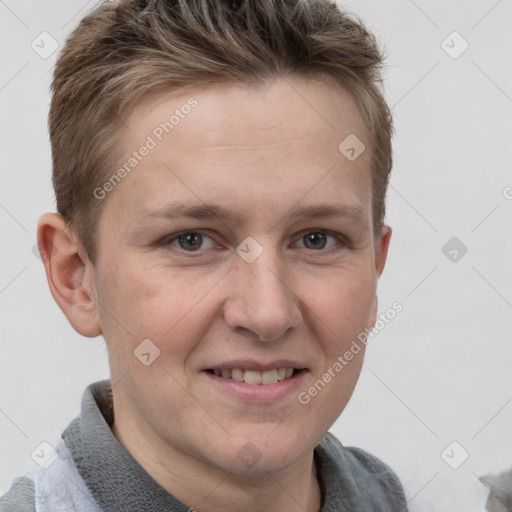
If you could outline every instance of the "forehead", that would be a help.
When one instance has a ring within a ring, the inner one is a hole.
[[[367,132],[363,118],[350,93],[337,85],[308,80],[284,79],[253,87],[238,85],[211,85],[206,88],[155,95],[142,100],[124,120],[127,127],[121,137],[125,161],[144,146],[152,146],[130,171],[129,175],[116,189],[109,200],[125,210],[125,214],[134,221],[151,210],[164,208],[176,198],[201,202],[230,204],[236,210],[260,207],[278,214],[280,203],[288,208],[303,198],[318,202],[327,195],[331,201],[353,203],[361,209],[368,209],[371,196],[370,151],[365,151],[355,160],[348,159],[339,149],[340,143],[355,136],[368,147]]]
[[[184,149],[208,150],[216,147],[220,149],[238,146],[243,149],[301,139],[310,139],[318,143],[335,144],[338,139],[356,132],[362,137],[366,138],[366,128],[360,112],[351,94],[339,85],[311,80],[289,78],[265,82],[257,85],[233,84],[215,84],[205,87],[148,96],[138,103],[125,120],[125,124],[129,129],[126,135],[127,146],[137,144],[137,136],[151,133],[158,139],[172,133],[176,148]],[[193,126],[189,126],[192,122],[182,122],[191,117]],[[195,136],[190,137],[192,130]]]

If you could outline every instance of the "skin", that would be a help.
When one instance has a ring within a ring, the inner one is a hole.
[[[127,157],[174,111],[194,96],[199,104],[107,195],[97,231],[98,257],[94,266],[82,249],[77,236],[58,214],[45,214],[39,221],[38,236],[52,295],[76,330],[86,336],[103,335],[108,346],[116,416],[113,431],[120,442],[157,482],[190,507],[203,511],[318,511],[322,502],[312,451],[344,409],[356,385],[363,360],[364,349],[305,406],[296,399],[299,392],[306,390],[347,350],[359,333],[374,325],[377,311],[376,285],[385,265],[391,230],[387,225],[374,239],[371,203],[370,150],[366,150],[352,163],[338,149],[339,144],[353,132],[369,147],[367,127],[351,96],[337,85],[289,78],[254,88],[213,85],[202,91],[164,94],[143,99],[127,117],[122,140]],[[221,391],[201,370],[238,357],[269,361],[284,359],[300,360],[307,369],[301,387],[275,402],[248,402]],[[238,220],[144,217],[148,210],[162,209],[178,201],[189,205],[216,204],[236,210],[244,218]],[[296,204],[356,207],[361,214],[311,218],[286,216]],[[133,354],[143,339],[150,339],[160,350],[160,357],[146,367]],[[253,263],[246,263],[235,250],[247,236],[253,237],[264,250]],[[194,252],[169,239],[172,234],[189,230],[203,234],[202,245]],[[249,468],[236,455],[248,442],[261,458]],[[325,246],[308,246],[306,234],[314,232],[326,235]],[[339,241],[331,233],[344,235]]]

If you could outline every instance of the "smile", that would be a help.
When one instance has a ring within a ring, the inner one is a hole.
[[[222,378],[235,380],[249,384],[259,385],[260,384],[265,385],[274,384],[278,382],[286,380],[292,377],[297,370],[290,368],[281,367],[264,371],[250,370],[245,370],[240,368],[228,369],[222,369],[208,370],[208,372]]]

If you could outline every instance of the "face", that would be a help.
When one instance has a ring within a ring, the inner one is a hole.
[[[307,401],[304,394],[348,349],[359,333],[374,324],[376,309],[376,283],[385,261],[389,232],[375,241],[372,235],[370,157],[369,149],[352,161],[337,148],[351,133],[366,143],[368,139],[364,122],[349,94],[334,85],[288,79],[252,89],[242,86],[211,86],[200,92],[162,95],[143,100],[126,119],[123,147],[128,161],[136,150],[137,162],[103,199],[105,203],[98,227],[98,258],[93,272],[100,324],[109,349],[117,421],[130,421],[145,438],[165,449],[183,452],[204,463],[238,473],[277,471],[290,466],[314,447],[346,406],[360,373],[364,349]],[[170,130],[161,127],[178,110]]]

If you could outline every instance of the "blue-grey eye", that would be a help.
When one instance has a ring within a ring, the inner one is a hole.
[[[202,245],[203,239],[202,235],[198,233],[186,233],[181,235],[177,239],[179,244],[182,249],[189,251],[195,251],[199,249]]]
[[[327,235],[322,232],[311,232],[304,236],[303,238],[305,246],[309,249],[321,249],[325,248],[327,241]]]
[[[187,252],[196,252],[202,250],[211,249],[215,247],[215,242],[211,237],[196,231],[185,232],[177,233],[163,239],[162,243],[167,246],[170,246],[177,249],[181,249]]]

